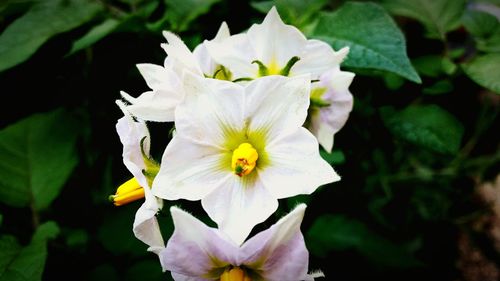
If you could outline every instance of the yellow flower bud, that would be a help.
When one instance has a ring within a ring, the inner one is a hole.
[[[143,189],[135,177],[120,185],[117,189],[115,195],[109,196],[110,201],[112,201],[115,206],[121,206],[137,200],[145,197],[144,189]]]

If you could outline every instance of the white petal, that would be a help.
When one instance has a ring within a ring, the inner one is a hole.
[[[175,228],[174,233],[167,243],[166,247],[160,254],[160,259],[163,269],[171,271],[175,273],[191,277],[199,277],[207,274],[216,267],[235,263],[238,249],[236,245],[222,236],[218,230],[210,228],[200,221],[188,213],[176,207],[172,207],[171,210],[172,217]],[[189,280],[200,280],[198,279],[186,279]]]
[[[198,143],[204,143],[219,147],[227,140],[227,134],[231,131],[240,132],[244,126],[244,107],[245,95],[243,87],[237,84],[226,81],[202,78],[186,72],[184,83],[186,95],[184,102],[177,107],[175,120],[177,133],[182,135]]]
[[[267,65],[274,60],[282,69],[290,59],[295,56],[299,56],[304,48],[306,47],[307,41],[306,37],[294,26],[284,24],[279,15],[275,7],[273,7],[266,16],[262,24],[255,24],[250,27],[247,33],[250,43],[255,51],[256,57],[252,60],[259,60],[266,65]]]
[[[164,31],[163,34],[166,39],[168,43],[160,45],[165,50],[168,55],[168,58],[174,61],[173,65],[174,67],[174,72],[178,73],[178,75],[182,75],[183,71],[186,70],[201,76],[203,74],[194,56],[189,49],[180,38],[176,35],[168,31]]]
[[[268,229],[259,233],[244,243],[240,250],[239,262],[242,264],[260,272],[266,280],[303,280],[307,278],[308,262],[309,257],[300,228],[306,207],[305,203],[297,206],[294,210],[280,220]]]
[[[245,77],[255,78],[258,73],[258,66],[251,62],[258,58],[252,46],[247,35],[248,34],[237,34],[220,41],[212,41],[206,42],[206,47],[211,57],[219,64],[223,65],[229,69],[234,75],[233,79]]]
[[[275,141],[278,136],[294,131],[303,124],[306,118],[310,99],[310,81],[308,75],[290,78],[279,76],[267,76],[251,81],[245,88],[246,95],[245,114],[245,120],[248,120],[250,130],[266,129],[268,132],[268,139]]]
[[[231,176],[230,167],[229,162],[227,169],[221,169],[221,157],[223,157],[219,149],[206,145],[195,143],[179,134],[177,134],[170,142],[167,147],[162,158],[162,164],[158,173],[153,182],[152,192],[158,197],[170,200],[184,199],[191,200],[199,200],[211,192],[223,182],[227,176]]]
[[[193,54],[198,62],[204,74],[210,77],[214,75],[218,65],[210,55],[207,49],[207,39],[201,44],[200,44],[194,49]],[[223,22],[220,27],[214,39],[210,40],[214,42],[219,42],[226,38],[230,37],[229,29],[226,23]]]
[[[300,59],[292,68],[291,75],[310,74],[315,79],[321,74],[335,67],[338,67],[347,55],[349,51],[349,47],[345,47],[337,52],[334,51],[330,45],[322,41],[312,39],[314,40],[308,40],[306,46],[299,55]]]
[[[120,140],[123,145],[123,152],[122,154],[124,163],[127,168],[143,187],[148,187],[147,181],[142,172],[145,166],[141,150],[141,141],[145,136],[144,147],[145,153],[149,153],[150,136],[145,123],[140,121],[138,122],[134,121],[125,111],[125,116],[121,118],[117,121],[116,127]]]
[[[266,148],[269,156],[270,165],[258,171],[262,181],[269,191],[277,198],[284,198],[294,196],[300,194],[309,194],[315,191],[319,186],[336,181],[340,180],[340,178],[329,164],[321,158],[318,147],[318,143],[315,137],[306,129],[301,127],[296,132],[281,138],[279,142],[276,142]]]
[[[327,89],[321,98],[330,104],[330,106],[321,108],[320,111],[311,117],[311,132],[316,135],[320,143],[326,151],[331,152],[333,145],[333,137],[345,124],[353,107],[353,97],[348,89],[354,77],[354,73],[341,71],[337,68],[322,75],[317,87],[324,87]]]
[[[267,219],[271,214],[275,212],[278,206],[278,202],[264,187],[255,172],[241,178],[234,174],[224,183],[210,194],[202,199],[202,206],[209,215],[218,225],[219,229],[228,235],[233,241],[239,245],[244,241],[255,225]]]
[[[136,213],[134,222],[133,227],[133,231],[136,237],[143,242],[149,246],[148,250],[157,254],[162,250],[165,246],[160,230],[156,216],[158,208],[148,208],[146,201],[141,206]]]
[[[169,122],[174,120],[175,109],[178,104],[182,101],[182,97],[175,96],[170,93],[172,92],[165,92],[160,90],[155,92],[150,91],[142,94],[137,98],[134,98],[134,102],[126,107],[127,111],[134,116],[139,118],[143,120],[159,122]]]

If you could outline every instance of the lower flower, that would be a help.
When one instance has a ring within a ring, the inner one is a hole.
[[[309,256],[300,227],[306,208],[306,204],[301,204],[271,227],[255,235],[240,246],[234,242],[223,232],[218,229],[209,227],[188,213],[176,207],[170,208],[175,228],[175,230],[166,247],[159,254],[163,270],[170,270],[175,281],[200,280],[243,281],[289,281],[312,280],[316,277],[322,277],[322,273],[316,273],[312,275],[307,273]]]

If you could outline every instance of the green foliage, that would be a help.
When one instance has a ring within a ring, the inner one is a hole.
[[[460,148],[462,138],[464,130],[462,125],[453,115],[436,105],[412,105],[398,112],[392,113],[386,108],[382,112],[385,124],[394,135],[413,144],[441,153],[450,154],[456,154]]]
[[[447,32],[451,31],[459,27],[460,23],[460,19],[464,11],[466,0],[415,0],[411,1],[403,0],[382,0],[383,6],[393,14],[408,17],[420,21],[426,28],[428,32],[428,36],[432,38],[438,38],[444,40]]]
[[[186,30],[192,21],[199,16],[208,12],[211,6],[220,1],[221,0],[186,0],[182,1],[174,0],[164,0],[167,6],[165,15],[165,19],[170,23],[172,31],[180,32]]]
[[[345,157],[344,153],[340,150],[333,150],[332,153],[329,153],[322,149],[321,148],[320,153],[321,157],[330,164],[333,165],[339,165],[344,163],[345,161]]]
[[[75,146],[78,133],[77,119],[64,110],[60,109],[49,113],[35,114],[7,127],[0,131],[0,200],[6,204],[16,207],[25,207],[31,204],[33,209],[40,210],[47,208],[57,196],[71,174],[78,162],[78,158]]]
[[[0,71],[10,68],[24,61],[34,54],[39,47],[49,39],[56,35],[73,29],[85,23],[95,17],[102,10],[102,6],[96,2],[84,0],[58,0],[56,1],[40,1],[33,5],[27,13],[17,19],[4,30],[0,37]]]
[[[119,26],[120,23],[121,22],[113,18],[110,18],[95,26],[90,30],[82,37],[73,43],[72,47],[68,54],[68,56],[82,49],[84,49],[94,44],[108,35],[112,32]]]
[[[47,255],[47,241],[56,237],[59,232],[59,228],[55,222],[48,222],[38,227],[29,245],[23,247],[16,241],[15,237],[6,235],[0,236],[0,281],[34,281],[41,280]]]
[[[496,17],[488,13],[483,12],[474,10],[469,10],[464,14],[462,18],[462,22],[465,27],[472,35],[477,37],[484,38],[490,36],[498,27],[498,21]]]
[[[332,13],[326,13],[321,15],[313,34],[317,38],[322,39],[330,43],[336,50],[346,46],[350,46],[350,51],[347,59],[342,65],[350,67],[375,69],[389,71],[399,75],[417,83],[421,83],[421,79],[413,68],[406,54],[406,49],[405,38],[397,26],[388,14],[378,5],[371,3],[347,3]]]
[[[414,267],[422,265],[420,261],[413,257],[408,251],[371,231],[366,225],[359,221],[340,215],[327,214],[321,216],[316,219],[306,235],[309,249],[316,255],[321,256],[325,256],[331,251],[337,251],[351,249],[355,249],[367,258],[384,266],[394,266],[404,268]]]
[[[322,9],[328,2],[327,0],[271,0],[273,1],[251,2],[251,6],[260,12],[267,13],[274,5],[283,19],[283,20],[288,23],[293,25],[299,28],[303,28],[311,22],[316,13]]]
[[[471,61],[462,65],[464,72],[473,80],[480,85],[495,92],[495,93],[500,94],[500,81],[499,77],[500,69],[500,54],[487,54],[477,57]]]

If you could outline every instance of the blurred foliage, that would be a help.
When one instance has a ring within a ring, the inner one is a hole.
[[[350,53],[342,68],[357,73],[350,89],[355,98],[354,109],[345,127],[336,135],[333,153],[320,152],[342,177],[341,181],[318,189],[314,194],[281,200],[277,214],[254,229],[254,233],[267,227],[299,202],[306,202],[309,206],[302,227],[310,253],[310,269],[323,269],[329,280],[365,280],[370,277],[388,280],[467,280],[457,266],[459,234],[465,231],[475,233],[470,223],[487,211],[487,206],[478,203],[475,196],[477,183],[491,181],[500,170],[498,111],[500,104],[500,25],[498,15],[490,11],[500,10],[500,2],[493,0],[380,0],[372,1],[276,0],[268,1],[188,0],[9,0],[0,2],[0,83],[4,106],[0,129],[0,280],[79,280],[171,280],[169,273],[162,273],[158,258],[132,235],[132,221],[141,201],[118,208],[107,202],[107,196],[131,176],[122,163],[120,143],[114,126],[122,114],[114,103],[122,90],[138,95],[148,89],[134,65],[142,62],[162,64],[166,54],[160,48],[162,29],[177,32],[191,49],[203,40],[214,36],[222,21],[227,21],[232,33],[244,32],[252,23],[260,22],[274,4],[285,21],[298,27],[309,37],[325,40],[335,48],[350,47]],[[207,223],[213,225],[197,202],[167,202],[158,216],[166,241],[173,230],[168,208],[172,204],[184,207]],[[173,124],[150,123],[153,155],[158,161],[169,139],[165,137]],[[490,248],[488,257],[500,268],[500,254]]]

